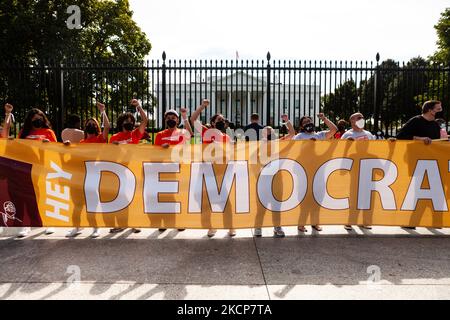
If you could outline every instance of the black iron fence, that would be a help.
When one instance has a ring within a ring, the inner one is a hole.
[[[365,115],[368,129],[374,131],[382,130],[385,135],[394,135],[405,121],[420,112],[420,108],[424,101],[431,99],[442,100],[444,108],[443,118],[449,121],[450,99],[450,66],[431,65],[419,58],[401,64],[392,60],[379,61],[379,54],[373,62],[343,61],[273,61],[268,53],[265,60],[238,61],[218,60],[167,60],[164,52],[161,60],[150,61],[137,65],[86,65],[71,61],[60,62],[42,61],[31,64],[4,62],[0,63],[0,102],[11,102],[15,107],[15,114],[18,122],[14,129],[16,134],[27,111],[33,107],[39,107],[47,113],[58,133],[64,128],[67,115],[78,114],[84,120],[92,116],[99,116],[95,106],[96,101],[104,102],[107,106],[108,115],[114,126],[118,115],[126,111],[135,111],[128,105],[132,98],[139,98],[150,119],[148,127],[150,132],[158,132],[163,125],[161,116],[168,109],[186,106],[191,114],[205,97],[211,101],[210,107],[200,117],[206,123],[213,114],[221,113],[238,127],[246,125],[252,113],[259,113],[263,125],[280,126],[282,114],[287,113],[297,126],[301,117],[305,115],[312,117],[317,125],[321,125],[316,115],[322,111],[333,120],[346,119],[354,112],[359,111]]]

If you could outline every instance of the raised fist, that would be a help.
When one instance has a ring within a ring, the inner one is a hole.
[[[13,106],[11,104],[7,103],[6,103],[4,107],[5,108],[5,112],[7,113],[11,113],[13,109]]]
[[[131,105],[135,107],[136,107],[140,106],[139,101],[136,99],[132,99],[131,101]]]
[[[105,111],[105,105],[99,102],[97,102],[97,106],[101,114],[102,113]]]
[[[201,105],[203,106],[201,107],[208,107],[210,103],[211,102],[207,99],[205,99],[203,100]]]

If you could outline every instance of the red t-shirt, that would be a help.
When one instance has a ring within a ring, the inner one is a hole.
[[[175,145],[184,143],[188,138],[189,134],[185,135],[186,131],[179,129],[165,129],[157,134],[155,139],[155,143],[153,144],[160,146],[167,143],[171,145]]]
[[[214,142],[218,142],[229,143],[230,141],[230,137],[226,134],[223,133],[216,129],[209,129],[203,126],[202,131],[202,142],[206,144],[208,144]]]
[[[93,136],[90,138],[83,139],[79,142],[82,143],[107,143],[108,141],[104,138],[103,134],[100,134],[96,136]]]
[[[139,128],[137,128],[132,131],[120,132],[113,135],[110,139],[109,143],[117,142],[120,144],[138,144],[144,134],[140,132]]]
[[[55,134],[52,129],[42,128],[41,129],[31,130],[27,136],[24,138],[27,139],[36,140],[41,141],[47,139],[51,142],[57,142],[57,139]],[[23,130],[21,130],[19,134],[19,138],[22,134]]]

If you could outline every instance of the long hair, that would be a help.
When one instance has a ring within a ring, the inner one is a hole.
[[[220,114],[216,114],[210,118],[210,124],[211,124],[216,121],[217,117],[222,116],[223,116],[223,115],[219,113]],[[214,126],[215,128],[215,123]]]
[[[127,112],[120,115],[117,120],[117,132],[122,132],[123,130],[123,124],[125,120],[129,118],[132,120],[134,126],[136,120],[134,116],[131,112]]]
[[[97,129],[97,133],[96,134],[97,136],[101,134],[99,122],[98,123],[97,119],[93,118],[90,118],[86,120],[84,127],[84,138],[87,139],[87,135],[88,135],[86,131],[86,128],[89,121],[93,121],[96,125]]]
[[[51,124],[46,115],[40,109],[34,108],[27,113],[27,114],[25,118],[24,125],[22,131],[22,132],[19,138],[24,139],[29,135],[31,131],[33,126],[32,123],[32,119],[36,114],[40,115],[43,119],[44,125],[43,123],[43,128],[50,129],[51,129]]]

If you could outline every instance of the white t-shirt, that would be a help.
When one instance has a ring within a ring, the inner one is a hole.
[[[360,132],[356,132],[352,129],[351,129],[347,131],[342,135],[341,139],[347,139],[352,138],[355,140],[376,140],[376,137],[373,135],[368,131],[364,130]]]
[[[326,135],[328,131],[322,131],[317,133],[315,132],[311,133],[301,132],[296,135],[291,139],[293,140],[308,140],[312,139],[321,140],[326,140]]]

